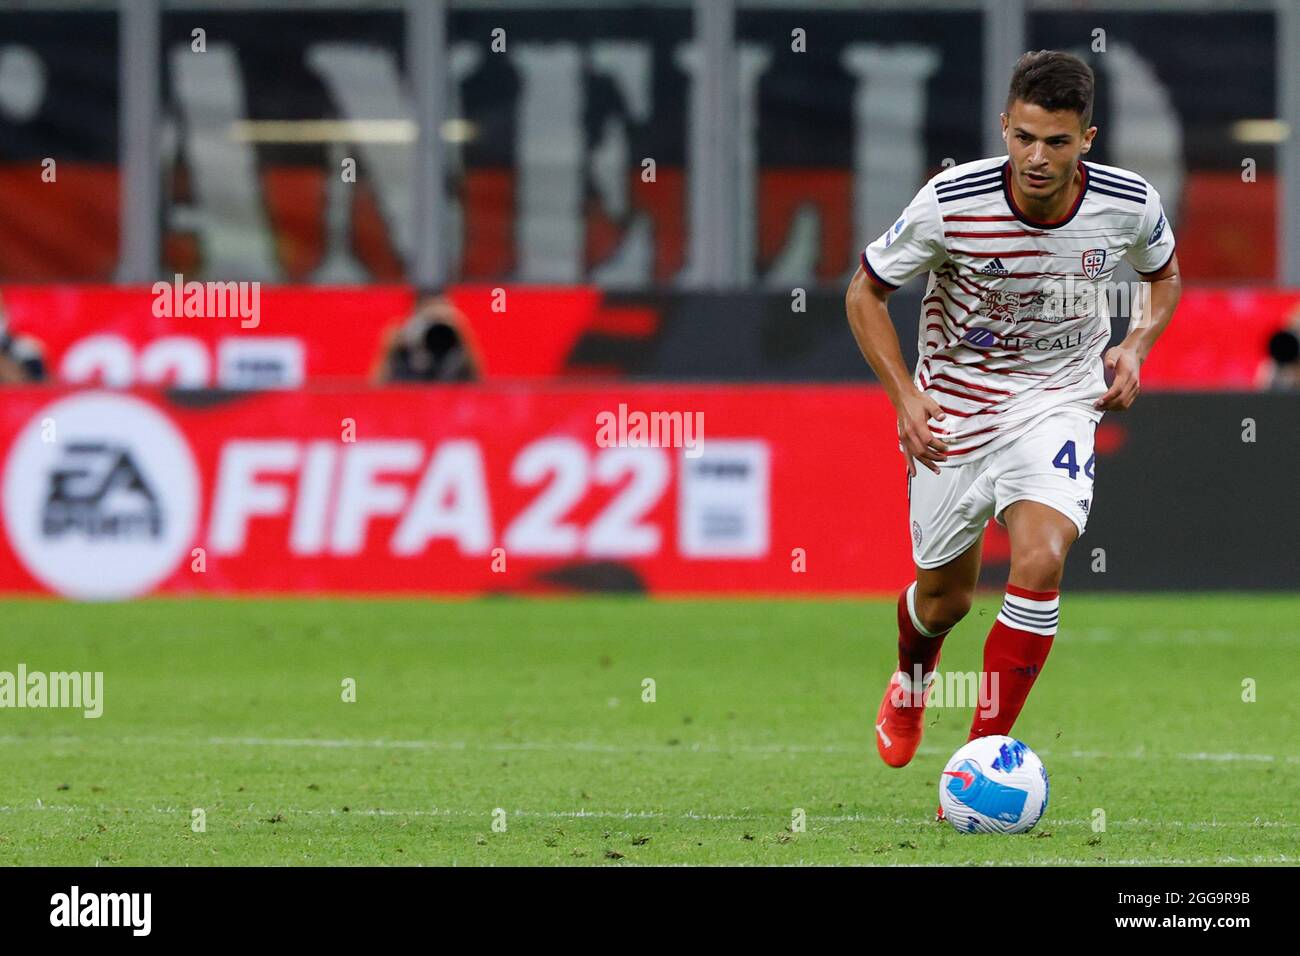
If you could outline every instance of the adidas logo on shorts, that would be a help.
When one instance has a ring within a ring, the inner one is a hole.
[[[1090,499],[1080,499],[1075,502],[1085,515],[1089,515]]]

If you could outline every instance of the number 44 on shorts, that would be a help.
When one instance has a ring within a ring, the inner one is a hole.
[[[1077,479],[1080,468],[1077,462],[1077,452],[1074,440],[1067,440],[1052,461],[1053,466],[1067,471],[1071,479]],[[1082,469],[1086,477],[1090,480],[1094,480],[1095,453],[1088,458]]]

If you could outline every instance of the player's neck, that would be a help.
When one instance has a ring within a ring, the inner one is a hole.
[[[1046,200],[1032,199],[1024,194],[1016,177],[1010,177],[1010,188],[1017,207],[1026,216],[1041,223],[1053,223],[1065,217],[1073,207],[1083,186],[1083,175],[1081,167],[1076,167],[1075,173],[1068,187]]]

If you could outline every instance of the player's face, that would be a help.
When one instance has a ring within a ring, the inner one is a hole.
[[[1002,126],[1014,175],[1023,194],[1036,200],[1049,201],[1072,183],[1081,156],[1089,150],[1097,127],[1082,129],[1080,114],[1072,111],[1049,111],[1040,106],[1017,100],[1012,105],[1009,113],[1002,114]]]

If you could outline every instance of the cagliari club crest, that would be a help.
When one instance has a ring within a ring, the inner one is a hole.
[[[1095,279],[1103,270],[1106,258],[1106,250],[1102,248],[1085,250],[1082,254],[1082,266],[1085,276],[1089,279]]]

